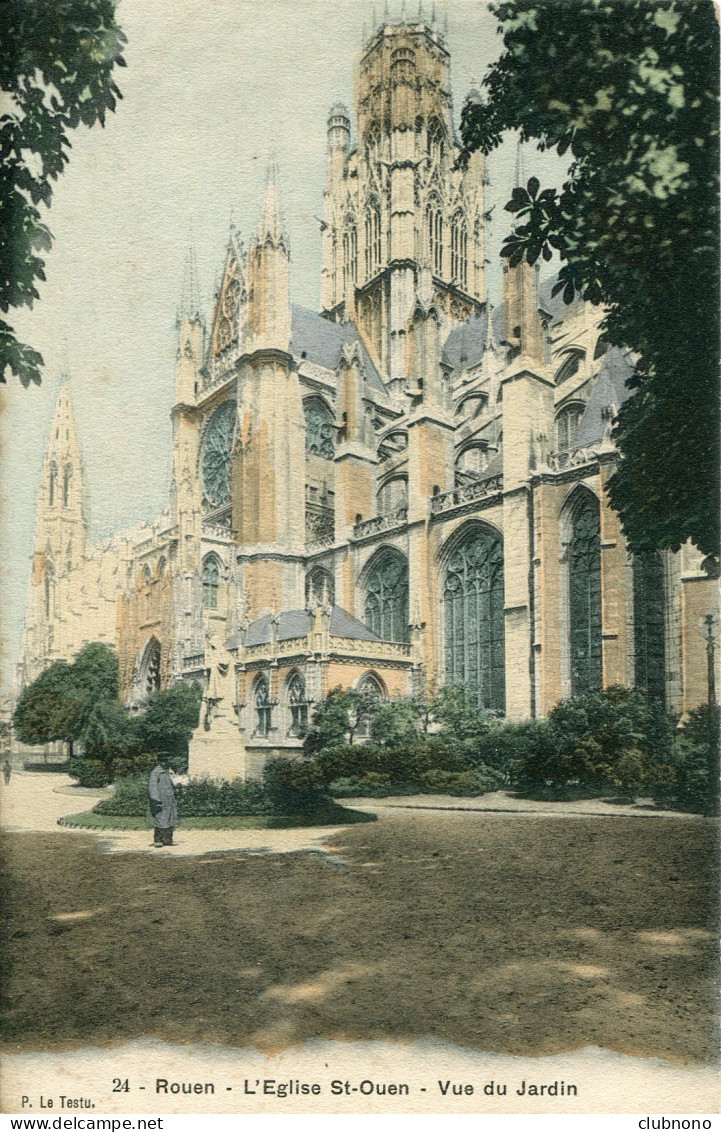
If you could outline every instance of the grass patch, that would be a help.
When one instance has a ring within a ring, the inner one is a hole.
[[[311,815],[247,815],[192,817],[183,818],[180,829],[220,830],[297,828],[333,825],[345,825],[376,820],[376,816],[341,806],[331,805]],[[145,817],[124,815],[107,815],[90,810],[65,816],[57,820],[59,825],[73,828],[108,831],[151,831]]]

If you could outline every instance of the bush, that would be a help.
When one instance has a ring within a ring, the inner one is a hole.
[[[268,814],[271,809],[261,784],[256,782],[243,782],[238,779],[231,782],[215,782],[211,780],[192,780],[187,786],[177,785],[176,790],[181,818],[186,817],[219,817]],[[118,781],[114,795],[95,806],[93,812],[103,815],[145,817],[148,809],[148,774],[134,774]]]
[[[112,781],[112,774],[105,764],[100,761],[79,757],[70,759],[68,765],[68,774],[77,780],[80,786],[89,787],[104,787]]]
[[[322,791],[315,761],[306,759],[298,760],[279,758],[269,762],[265,768],[264,781],[264,791],[274,813],[283,814],[310,814],[318,811],[328,804],[327,794]]]
[[[515,786],[519,780],[522,766],[532,750],[542,739],[544,730],[547,726],[546,721],[529,721],[521,723],[494,722],[490,723],[471,759],[474,766],[491,769],[498,777],[498,781],[504,786]]]
[[[671,761],[672,775],[666,783],[662,783],[654,795],[657,801],[665,805],[709,815],[719,814],[719,727],[721,723],[721,712],[717,706],[705,704],[693,710],[683,728],[678,732]]]
[[[56,762],[46,762],[28,761],[23,763],[23,770],[32,772],[69,773],[69,761],[65,760]]]
[[[661,706],[638,691],[622,687],[612,687],[600,692],[591,692],[560,703],[551,711],[547,723],[537,725],[526,750],[521,752],[518,765],[520,782],[527,784],[563,784],[579,783],[591,789],[619,789],[630,795],[664,781],[669,775],[668,765],[673,751],[673,731],[671,721]]]

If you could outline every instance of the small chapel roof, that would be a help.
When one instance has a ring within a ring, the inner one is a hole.
[[[357,640],[377,641],[381,639],[362,622],[339,606],[333,605],[331,609],[330,624],[330,634],[335,637]],[[312,613],[305,608],[281,612],[278,616],[277,640],[281,641],[304,637],[311,631],[313,619]],[[269,644],[271,640],[271,613],[267,613],[249,623],[245,633],[244,645],[251,646]],[[237,648],[241,642],[242,633],[238,632],[226,643],[229,649]]]
[[[309,361],[333,371],[337,369],[343,346],[358,340],[363,359],[367,382],[375,392],[386,395],[385,387],[375,366],[352,322],[335,323],[312,311],[293,304],[292,311],[291,336],[291,351],[295,357],[307,357]]]

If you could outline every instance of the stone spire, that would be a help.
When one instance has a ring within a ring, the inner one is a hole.
[[[267,169],[265,198],[260,220],[256,235],[256,243],[263,244],[269,241],[276,247],[283,244],[287,253],[289,249],[287,232],[284,225],[277,183],[278,179],[277,159],[274,151],[270,156]]]
[[[194,244],[191,242],[186,254],[181,297],[178,313],[179,321],[185,318],[194,319],[200,318],[200,291],[198,277],[197,261]]]

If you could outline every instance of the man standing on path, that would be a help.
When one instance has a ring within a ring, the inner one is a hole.
[[[167,755],[161,753],[158,757],[158,763],[150,774],[148,788],[149,809],[154,825],[154,848],[173,845],[173,829],[179,824],[178,807],[174,787],[168,768],[169,760]]]

